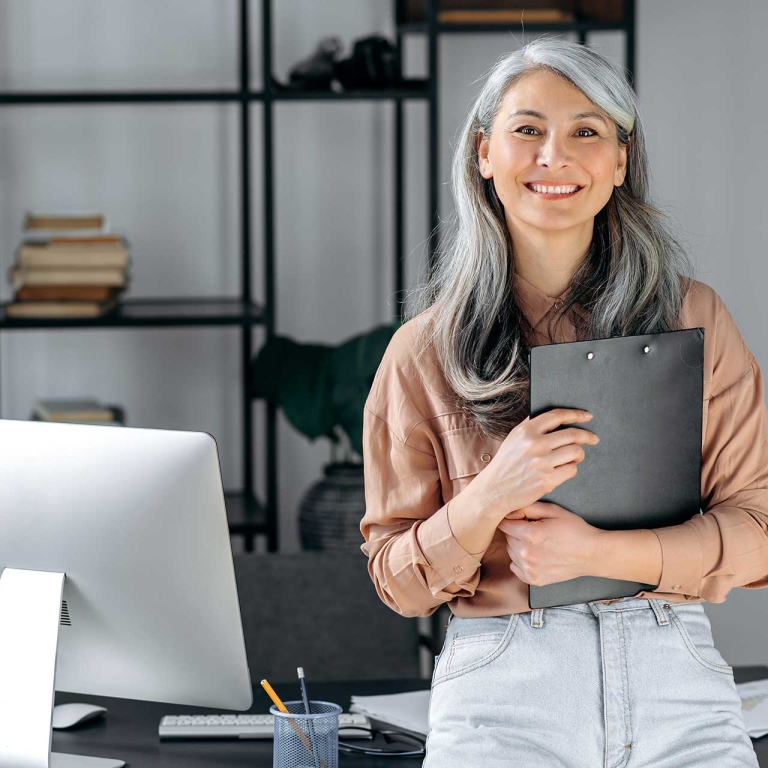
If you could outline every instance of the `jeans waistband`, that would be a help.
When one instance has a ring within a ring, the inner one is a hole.
[[[659,625],[665,625],[670,622],[664,608],[669,605],[662,600],[645,598],[627,597],[608,601],[593,601],[549,608],[539,608],[531,610],[531,627],[542,627],[546,612],[553,610],[571,610],[594,615],[599,618],[600,614],[623,611],[652,609]]]

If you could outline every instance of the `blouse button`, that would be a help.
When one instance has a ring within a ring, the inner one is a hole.
[[[681,587],[681,585],[672,585],[672,588],[675,589],[680,589]]]
[[[456,565],[453,570],[457,573],[459,573],[463,572],[464,568],[464,567],[460,565]]]
[[[481,459],[484,463],[488,463],[491,459],[491,455],[487,453],[483,453],[485,454],[482,454]]]

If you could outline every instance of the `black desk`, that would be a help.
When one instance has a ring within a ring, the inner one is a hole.
[[[163,715],[193,713],[204,714],[224,711],[194,707],[60,693],[56,695],[56,703],[75,701],[95,702],[108,708],[107,718],[92,721],[69,731],[53,731],[52,751],[124,760],[132,768],[195,768],[199,766],[226,768],[232,767],[271,768],[273,764],[273,740],[221,741],[159,741],[158,726]],[[372,695],[430,688],[430,680],[420,680],[338,683],[313,683],[308,679],[309,692],[312,699],[337,702],[347,712],[351,695]],[[339,765],[351,768],[414,768],[422,764],[422,758],[388,758],[339,754]],[[252,713],[268,713],[272,702],[256,681]],[[274,684],[274,689],[283,701],[300,699],[298,681],[294,684]],[[356,741],[363,746],[371,741]]]
[[[53,751],[122,759],[132,768],[188,768],[198,766],[272,768],[272,740],[204,742],[160,742],[157,734],[159,721],[163,715],[215,711],[174,705],[105,698],[98,699],[70,694],[57,694],[56,703],[88,700],[102,704],[109,709],[106,720],[93,721],[71,731],[53,731]],[[429,688],[429,680],[344,683],[310,683],[310,695],[316,699],[334,701],[348,711],[350,694],[369,695]],[[381,768],[409,768],[422,765],[419,758],[382,758],[340,754],[339,766]],[[768,677],[768,667],[734,667],[735,682],[741,682]],[[257,683],[252,712],[268,712],[271,702]],[[761,767],[768,768],[768,736],[753,741]],[[277,694],[284,700],[298,699],[298,684],[274,685]]]

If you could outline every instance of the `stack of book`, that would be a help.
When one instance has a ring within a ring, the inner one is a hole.
[[[101,316],[114,309],[120,295],[128,285],[128,245],[123,235],[111,233],[103,215],[98,214],[37,215],[29,213],[26,217],[24,226],[26,237],[17,249],[15,265],[10,269],[9,278],[15,293],[14,300],[5,306],[6,316],[29,318],[71,317],[89,318]]]
[[[619,0],[558,0],[439,0],[437,19],[439,24],[507,24],[518,25],[546,23],[567,23],[575,21],[578,13],[579,18],[606,21],[621,21],[622,4]],[[424,23],[427,19],[427,0],[404,0],[401,7],[403,21]]]
[[[123,426],[125,422],[125,410],[119,406],[107,406],[92,398],[86,399],[69,399],[42,399],[37,401],[32,412],[31,419],[41,421],[107,425],[112,426]]]

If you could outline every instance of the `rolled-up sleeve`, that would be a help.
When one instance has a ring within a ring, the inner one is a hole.
[[[757,360],[749,354],[747,371],[726,389],[709,399],[705,443],[702,456],[702,513],[681,525],[653,529],[662,546],[662,573],[657,592],[671,592],[716,603],[724,601],[728,592],[734,587],[755,588],[768,587],[768,410],[765,405],[763,376]]]
[[[456,597],[473,596],[480,578],[480,559],[465,551],[453,536],[447,514],[449,502],[445,505],[441,495],[438,462],[433,451],[425,450],[430,440],[421,440],[418,448],[399,437],[385,420],[374,414],[366,403],[363,428],[363,453],[366,511],[359,527],[365,541],[361,548],[368,558],[368,570],[380,598],[395,611],[405,616],[429,616],[442,604]]]

